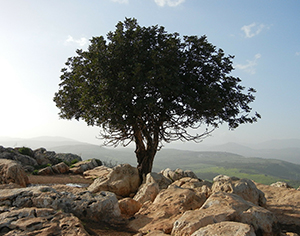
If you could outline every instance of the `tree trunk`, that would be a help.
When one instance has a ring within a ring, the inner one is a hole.
[[[143,180],[146,176],[146,175],[152,171],[153,164],[154,158],[156,151],[157,150],[146,149],[148,150],[141,151],[143,152],[136,151],[136,155],[138,163],[138,165],[137,167],[139,171],[140,175],[142,178]]]
[[[135,137],[136,149],[135,151],[137,159],[138,165],[137,167],[139,171],[142,180],[145,179],[146,175],[152,171],[153,163],[155,155],[157,151],[158,143],[158,134],[155,134],[153,139],[149,135],[145,138],[144,139],[145,134],[144,134],[139,130],[135,132]],[[145,145],[144,140],[146,143],[146,148]]]

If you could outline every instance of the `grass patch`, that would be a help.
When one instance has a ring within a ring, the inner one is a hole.
[[[32,173],[34,175],[38,175],[39,170],[35,169]]]
[[[250,179],[258,183],[269,185],[278,181],[281,181],[286,182],[295,187],[299,186],[300,183],[297,181],[293,181],[285,179],[282,179],[269,175],[257,173],[256,174],[254,170],[243,170],[235,168],[213,167],[208,167],[210,168],[195,169],[194,172],[199,178],[204,179],[210,181],[216,176],[222,174],[222,175],[226,175],[231,177],[234,176],[240,178],[245,178]]]

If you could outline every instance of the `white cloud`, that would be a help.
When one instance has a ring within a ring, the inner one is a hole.
[[[183,3],[184,2],[186,1],[184,0],[154,0],[157,5],[163,7],[166,5],[171,7],[175,7]]]
[[[129,0],[112,0],[110,1],[116,2],[122,4],[128,4],[129,2]]]
[[[262,58],[261,57],[261,54],[256,54],[253,60],[247,60],[247,64],[237,64],[236,63],[235,68],[248,72],[246,73],[255,74],[256,72],[256,68],[258,59]]]
[[[297,55],[295,56],[300,56],[300,51],[295,53]]]
[[[83,46],[87,44],[88,43],[88,39],[87,39],[84,37],[83,37],[79,39],[75,39],[71,36],[69,35],[66,41],[64,42],[67,43],[74,43],[80,45],[78,46]]]
[[[244,31],[246,39],[247,38],[251,38],[259,34],[264,29],[269,27],[263,24],[259,24],[259,25],[255,23],[251,23],[253,24],[243,26],[241,29],[243,31]]]

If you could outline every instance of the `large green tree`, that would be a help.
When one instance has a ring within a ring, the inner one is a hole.
[[[87,51],[77,50],[77,55],[68,59],[62,71],[60,87],[54,98],[55,103],[60,110],[60,118],[83,120],[89,125],[101,127],[100,136],[106,140],[105,144],[120,145],[127,145],[134,141],[136,145],[136,156],[141,176],[151,171],[155,154],[164,142],[169,142],[177,140],[190,140],[199,141],[208,135],[222,123],[228,123],[230,130],[244,123],[254,123],[260,116],[256,113],[251,115],[251,109],[248,104],[253,102],[255,90],[251,87],[245,92],[245,87],[241,86],[239,78],[229,75],[233,69],[232,60],[234,56],[226,56],[222,50],[218,49],[207,41],[207,37],[187,36],[180,38],[178,33],[167,33],[164,28],[159,26],[141,27],[136,20],[126,18],[124,22],[119,22],[114,32],[109,32],[106,37],[93,37]],[[194,133],[193,129],[199,130],[200,126],[206,128],[199,133]]]

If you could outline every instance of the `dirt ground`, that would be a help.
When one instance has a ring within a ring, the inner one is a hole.
[[[29,182],[34,185],[39,184],[51,185],[56,184],[69,184],[67,183],[80,184],[87,185],[87,186],[93,182],[93,180],[89,179],[85,179],[84,177],[80,175],[64,174],[47,176],[37,175],[31,175],[31,174],[27,177],[29,177]]]
[[[87,190],[85,188],[89,185],[94,181],[90,179],[85,179],[83,176],[79,175],[64,174],[64,175],[41,176],[39,175],[28,175],[30,184],[35,185],[39,184],[42,185],[49,185],[59,191],[66,191],[66,188],[70,192],[76,193]],[[121,226],[119,227],[115,227],[105,223],[101,222],[83,222],[85,228],[88,233],[92,236],[96,236],[100,235],[107,236],[130,236],[135,234],[137,232],[133,232]],[[66,184],[79,184],[85,186],[87,186],[82,188],[72,187],[65,186]]]
[[[131,236],[135,234],[137,233],[135,232],[133,232],[125,228],[119,227],[113,227],[109,225],[102,222],[100,224],[97,222],[90,222],[85,224],[85,228],[88,233],[92,236],[104,235],[105,236]]]

